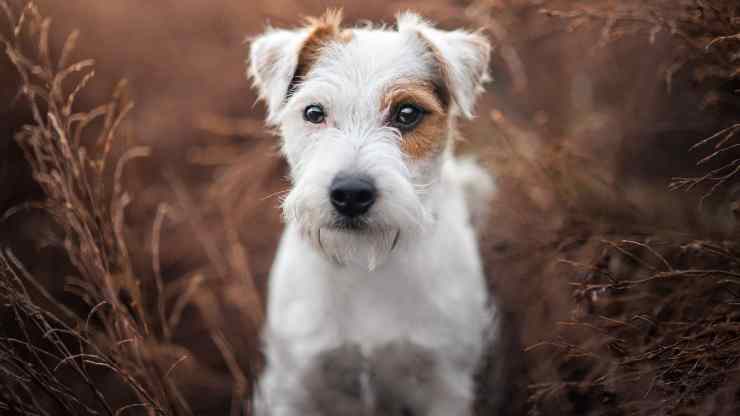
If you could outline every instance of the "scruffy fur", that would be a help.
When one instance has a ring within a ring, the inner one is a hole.
[[[268,109],[268,124],[279,128],[282,152],[289,163],[292,188],[282,204],[286,226],[270,277],[267,322],[263,333],[268,366],[260,380],[256,400],[257,416],[338,415],[470,415],[473,396],[473,378],[489,334],[494,333],[493,314],[483,276],[474,227],[484,221],[493,186],[490,176],[470,160],[456,161],[452,152],[455,117],[472,117],[474,103],[487,77],[490,45],[480,33],[440,30],[410,12],[398,16],[396,27],[341,28],[341,14],[329,11],[324,17],[308,20],[306,27],[290,30],[269,29],[251,42],[249,74]],[[329,199],[329,186],[337,175],[349,173],[371,178],[378,190],[378,199],[363,218],[363,228],[353,230],[337,226],[337,215]],[[396,107],[409,102],[423,107],[427,114],[413,130],[402,131],[388,123]],[[319,103],[325,111],[325,121],[315,124],[304,120],[304,108]]]

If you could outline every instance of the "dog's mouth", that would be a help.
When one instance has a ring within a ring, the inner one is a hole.
[[[333,231],[342,232],[346,234],[352,234],[354,233],[367,235],[372,233],[371,228],[366,225],[365,223],[352,221],[354,222],[335,224],[318,228],[316,237],[318,245],[323,249],[323,245],[321,239],[321,235],[322,229],[329,232]],[[397,246],[400,236],[400,229],[393,230],[394,234],[390,250],[393,251]],[[387,233],[388,229],[381,232]]]
[[[357,217],[342,217],[336,218],[329,226],[323,227],[330,230],[348,233],[355,233],[369,235],[374,233],[385,234],[392,230],[395,234],[392,245],[391,251],[396,248],[400,234],[400,229],[392,229],[388,227],[378,227],[374,225],[364,216]]]
[[[351,218],[345,217],[341,217],[336,219],[335,219],[329,228],[340,230],[348,231],[365,232],[371,232],[371,226],[367,218],[363,217],[355,217]]]
[[[318,228],[314,237],[314,241],[322,253],[339,265],[357,264],[372,271],[387,260],[389,255],[397,248],[400,238],[400,229],[376,229],[360,224],[343,224],[341,226],[333,225]]]

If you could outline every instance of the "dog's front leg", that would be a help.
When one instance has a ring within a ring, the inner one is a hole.
[[[268,366],[260,384],[259,396],[256,401],[255,412],[258,416],[369,416],[367,384],[364,380],[366,362],[358,346],[351,344],[346,344],[341,346],[322,352],[312,358],[304,369],[279,365]]]
[[[372,354],[369,364],[370,374],[370,383],[373,390],[377,416],[466,416],[470,414],[471,395],[469,391],[469,375],[461,373],[455,374],[445,366],[439,354],[408,341],[396,341],[375,349]]]
[[[369,415],[367,399],[366,363],[359,346],[352,344],[346,344],[324,352],[317,356],[312,366],[304,375],[302,381],[308,393],[309,406],[319,414],[323,416],[358,416]]]

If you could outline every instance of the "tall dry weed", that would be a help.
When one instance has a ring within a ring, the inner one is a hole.
[[[567,93],[567,89],[551,87],[538,76],[543,71],[576,89],[585,84],[589,104],[562,118],[557,114],[570,97],[533,103],[542,107],[526,114],[512,112],[504,103],[490,115],[499,144],[490,159],[499,175],[500,199],[495,202],[493,222],[485,245],[494,285],[524,347],[522,376],[528,386],[527,403],[523,410],[533,415],[566,414],[643,415],[665,414],[734,415],[740,408],[740,363],[737,358],[740,346],[740,253],[737,241],[737,121],[740,116],[738,97],[740,6],[731,1],[604,1],[581,2],[477,1],[477,16],[487,16],[525,67],[522,93],[503,90],[503,97],[528,104],[539,89]],[[575,69],[564,80],[552,63],[544,69],[527,60],[541,53],[534,48],[560,48],[577,35],[590,40],[580,44],[579,56],[558,64]],[[536,23],[534,35],[525,26],[535,13],[551,18],[549,24]],[[585,129],[570,127],[578,118],[599,123]],[[603,65],[613,60],[621,66],[617,72]],[[619,97],[614,108],[601,98]],[[579,80],[579,64],[588,75]],[[594,70],[602,71],[611,77],[602,79]]]
[[[5,213],[6,221],[21,210],[38,209],[48,214],[61,229],[61,244],[75,271],[75,277],[54,276],[66,280],[66,291],[75,295],[85,306],[74,311],[58,301],[28,273],[8,246],[1,252],[3,314],[14,319],[2,323],[0,405],[6,411],[18,414],[98,414],[119,415],[143,409],[146,414],[191,414],[169,374],[186,355],[165,364],[157,352],[162,335],[157,332],[140,287],[142,281],[133,273],[123,232],[124,212],[132,197],[122,187],[122,177],[127,161],[149,155],[148,149],[139,146],[129,149],[116,161],[111,159],[112,148],[121,140],[120,125],[133,105],[127,98],[125,81],[116,86],[110,101],[88,111],[80,111],[75,100],[95,74],[93,60],[73,61],[78,32],[69,36],[57,55],[49,47],[51,19],[43,17],[33,2],[1,2],[7,29],[0,40],[21,79],[20,94],[33,114],[33,124],[25,125],[15,136],[44,194],[44,200],[17,207]],[[118,397],[128,398],[128,403],[112,403],[103,392],[105,383],[113,383],[125,392]]]

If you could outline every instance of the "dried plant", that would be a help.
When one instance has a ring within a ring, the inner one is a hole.
[[[740,160],[737,156],[740,143],[736,143],[740,135],[740,122],[720,131],[706,139],[702,140],[692,147],[691,150],[710,147],[711,153],[699,160],[698,165],[708,165],[720,159],[720,166],[699,177],[675,178],[670,185],[671,189],[677,190],[681,189],[690,190],[701,185],[710,184],[709,188],[702,197],[702,201],[711,196],[718,190],[735,182],[740,172]],[[740,63],[737,70],[740,75]]]
[[[665,72],[666,87],[671,90],[675,76],[682,71],[687,71],[692,79],[702,84],[705,94],[703,101],[697,104],[697,108],[708,107],[717,112],[728,111],[736,121],[740,119],[735,96],[740,90],[733,86],[740,77],[740,6],[736,2],[721,0],[700,1],[696,0],[664,0],[613,2],[607,1],[577,2],[564,8],[546,5],[541,11],[548,15],[567,19],[570,31],[594,21],[603,22],[600,41],[596,44],[601,47],[629,36],[647,35],[650,44],[654,44],[658,35],[665,33],[676,40],[673,61]],[[691,190],[698,185],[709,185],[703,199],[713,194],[716,190],[734,180],[740,171],[739,159],[732,157],[733,152],[737,154],[737,138],[740,131],[740,124],[735,123],[698,142],[691,150],[705,148],[714,143],[708,155],[700,159],[698,165],[710,166],[715,162],[723,162],[699,177],[676,177],[670,185],[671,189]]]
[[[572,282],[577,308],[571,320],[560,322],[559,337],[529,346],[528,351],[549,350],[561,364],[561,380],[531,384],[533,413],[548,413],[540,406],[565,399],[568,394],[578,395],[581,406],[591,414],[610,414],[620,409],[628,414],[734,414],[740,407],[735,395],[740,384],[740,298],[739,247],[732,243],[720,244],[709,241],[647,241],[625,240],[594,242],[597,252],[592,262],[570,263],[580,271],[581,279]]]
[[[2,253],[2,298],[20,332],[19,338],[7,335],[13,328],[10,322],[3,322],[2,351],[2,375],[0,407],[23,414],[100,414],[117,415],[144,408],[147,414],[189,414],[165,367],[176,363],[161,364],[152,345],[159,339],[143,306],[147,304],[140,290],[140,281],[132,271],[123,234],[123,213],[131,198],[120,184],[125,164],[132,159],[149,155],[146,148],[131,148],[111,167],[110,156],[123,119],[133,106],[126,98],[124,81],[117,86],[110,102],[88,111],[77,111],[76,97],[94,76],[93,60],[71,62],[78,35],[74,33],[68,37],[57,59],[53,58],[49,47],[50,19],[42,17],[33,2],[24,2],[21,8],[2,0],[0,4],[11,30],[0,39],[8,56],[21,78],[21,94],[32,112],[33,124],[26,125],[15,136],[45,196],[44,202],[11,210],[5,216],[13,216],[19,209],[41,208],[62,228],[63,246],[78,276],[67,279],[67,290],[87,303],[86,315],[80,317],[55,300],[37,283],[28,291],[26,285],[35,282],[9,250]],[[108,371],[134,401],[115,408],[100,391],[100,368]],[[44,294],[46,306],[41,306],[30,293]],[[105,187],[110,170],[114,179],[112,193]],[[80,391],[77,382],[88,387],[90,395]],[[72,379],[65,369],[75,373]]]
[[[545,297],[565,296],[560,317],[546,333],[548,318],[537,318],[541,310],[550,318],[557,301],[549,300],[529,307],[524,318],[542,321],[522,324],[529,384],[527,412],[532,415],[569,414],[610,415],[736,415],[740,407],[740,290],[740,249],[731,232],[719,235],[704,228],[694,207],[688,223],[673,217],[656,218],[654,212],[672,205],[674,210],[684,209],[675,199],[671,202],[669,189],[690,189],[708,184],[705,194],[731,195],[739,169],[737,155],[737,96],[740,6],[732,1],[554,1],[526,2],[528,8],[535,4],[543,14],[561,22],[566,33],[600,34],[593,43],[592,57],[606,54],[623,40],[657,45],[659,34],[666,34],[660,46],[670,49],[668,65],[653,68],[676,98],[666,98],[680,103],[687,98],[674,89],[687,87],[686,79],[699,86],[700,98],[689,105],[707,119],[731,125],[690,148],[672,147],[670,157],[713,146],[698,165],[713,166],[705,176],[668,179],[648,194],[635,194],[619,170],[610,171],[609,161],[583,158],[582,136],[547,137],[534,121],[529,125],[513,121],[499,110],[491,114],[502,152],[493,159],[507,200],[497,202],[498,226],[491,231],[506,236],[501,255],[495,255],[488,265],[516,273],[516,265],[538,275],[516,283]],[[638,138],[650,143],[653,126],[637,126]],[[670,128],[692,130],[677,119]],[[657,110],[646,100],[639,103],[645,111]],[[517,257],[536,251],[538,260]],[[479,2],[494,7],[508,1]],[[639,143],[618,137],[630,147]],[[507,283],[504,276],[498,283],[506,289]]]

